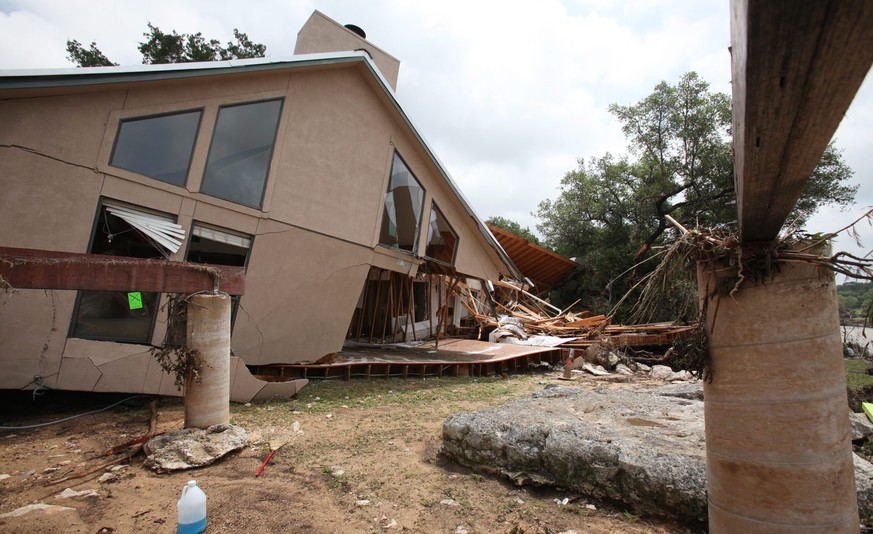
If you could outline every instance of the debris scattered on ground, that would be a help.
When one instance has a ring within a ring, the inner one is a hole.
[[[35,503],[18,508],[8,513],[0,514],[0,519],[14,518],[23,516],[34,512],[38,512],[47,515],[49,515],[66,512],[75,512],[76,509],[62,506],[50,505],[43,503]]]
[[[143,449],[147,455],[144,465],[157,472],[166,472],[182,470],[209,465],[231,452],[245,447],[248,437],[246,431],[242,427],[231,425],[215,425],[205,429],[189,428],[163,434],[148,441]]]
[[[57,499],[84,498],[95,498],[100,497],[99,493],[95,490],[89,489],[78,491],[72,490],[71,488],[67,488],[54,497]]]
[[[542,299],[528,292],[516,282],[501,281],[493,283],[495,290],[493,296],[476,290],[461,282],[454,285],[454,293],[478,324],[480,333],[494,330],[488,338],[494,341],[522,344],[541,345],[535,338],[545,336],[559,338],[556,342],[547,345],[584,349],[605,341],[616,347],[670,346],[675,342],[688,336],[696,329],[698,325],[680,325],[668,322],[633,325],[612,325],[612,316],[598,315],[588,311],[574,312],[559,309]],[[614,367],[616,363],[606,367]]]

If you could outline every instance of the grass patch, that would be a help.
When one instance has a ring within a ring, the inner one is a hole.
[[[869,386],[873,386],[873,375],[866,374],[866,371],[873,366],[869,361],[864,360],[844,359],[847,376],[847,384],[850,390],[856,391]]]
[[[439,379],[355,379],[348,381],[327,380],[310,382],[299,394],[296,401],[276,400],[260,405],[284,415],[296,409],[304,413],[328,413],[345,408],[376,408],[382,406],[416,406],[454,404],[461,402],[479,402],[525,396],[539,388],[530,376],[518,375],[507,378],[493,377],[447,377]],[[236,406],[233,411],[245,414],[245,408]]]

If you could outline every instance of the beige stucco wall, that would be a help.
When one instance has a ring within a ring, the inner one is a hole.
[[[0,245],[74,252],[87,252],[100,195],[171,214],[188,231],[195,220],[253,235],[247,274],[247,291],[236,319],[232,348],[248,365],[314,360],[340,349],[371,263],[405,273],[419,263],[407,254],[377,246],[393,151],[397,149],[427,191],[419,250],[423,253],[431,200],[435,200],[460,238],[456,266],[459,272],[476,277],[496,279],[503,265],[478,232],[478,228],[384,94],[374,90],[371,75],[364,65],[353,64],[339,68],[282,70],[236,76],[145,83],[77,94],[0,101],[0,136],[0,229]],[[115,391],[117,387],[149,389],[156,379],[150,359],[142,356],[144,346],[66,339],[76,292],[24,290],[17,294],[0,294],[0,356],[9,371],[0,375],[0,387],[23,387],[38,373],[55,386]],[[218,106],[278,97],[285,98],[262,209],[246,207],[198,193]],[[203,117],[186,187],[179,187],[107,165],[119,119],[202,107]],[[161,343],[164,329],[158,321],[151,343]],[[184,259],[186,244],[171,259]],[[99,366],[106,377],[92,381]],[[139,376],[115,379],[129,372]]]

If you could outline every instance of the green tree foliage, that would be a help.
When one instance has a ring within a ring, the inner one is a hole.
[[[651,94],[631,106],[612,105],[609,110],[619,121],[628,141],[628,156],[617,157],[610,154],[578,162],[578,167],[564,175],[557,198],[540,202],[537,214],[540,222],[537,226],[547,246],[566,257],[575,257],[585,267],[554,297],[561,305],[579,299],[590,308],[603,312],[608,305],[611,290],[614,302],[651,267],[632,268],[636,263],[650,257],[652,247],[662,244],[675,231],[667,220],[667,214],[690,228],[696,226],[735,228],[736,213],[731,142],[731,105],[728,95],[711,91],[707,83],[692,72],[686,74],[675,84],[659,83]],[[834,204],[845,207],[852,203],[857,186],[846,185],[853,173],[831,143],[812,176],[792,215],[792,224],[800,227],[821,205]],[[693,288],[689,283],[688,294],[693,295]]]
[[[109,59],[96,47],[95,41],[91,43],[89,49],[85,49],[77,40],[68,40],[66,49],[68,53],[68,60],[75,63],[80,67],[118,66]]]
[[[138,49],[143,55],[143,64],[163,64],[252,58],[263,57],[267,51],[265,45],[252,42],[246,34],[234,29],[234,41],[230,41],[223,48],[218,40],[204,38],[201,32],[193,34],[178,34],[175,30],[165,34],[158,27],[148,23],[149,31],[143,34],[146,40],[140,43]],[[68,59],[81,67],[118,65],[109,60],[97,47],[93,41],[89,49],[85,50],[77,40],[67,40]]]
[[[499,216],[494,216],[487,219],[485,222],[493,226],[500,228],[537,244],[541,244],[537,236],[531,231],[529,227],[522,227],[518,222]]]
[[[873,304],[873,283],[853,282],[847,282],[837,286],[837,293],[841,317],[846,323],[863,323],[866,314]]]

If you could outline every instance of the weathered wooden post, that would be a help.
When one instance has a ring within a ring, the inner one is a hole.
[[[200,360],[200,381],[188,380],[185,385],[185,427],[205,428],[213,425],[229,423],[230,381],[230,335],[231,299],[226,293],[201,293],[190,296],[187,305],[187,347],[197,350]]]
[[[749,271],[733,295],[724,294],[736,286],[737,266],[724,263],[698,265],[700,296],[706,299],[706,315],[712,382],[704,384],[710,532],[719,533],[859,532],[859,523],[847,403],[846,380],[840,337],[834,273],[808,263],[783,263],[771,275],[755,279]]]

